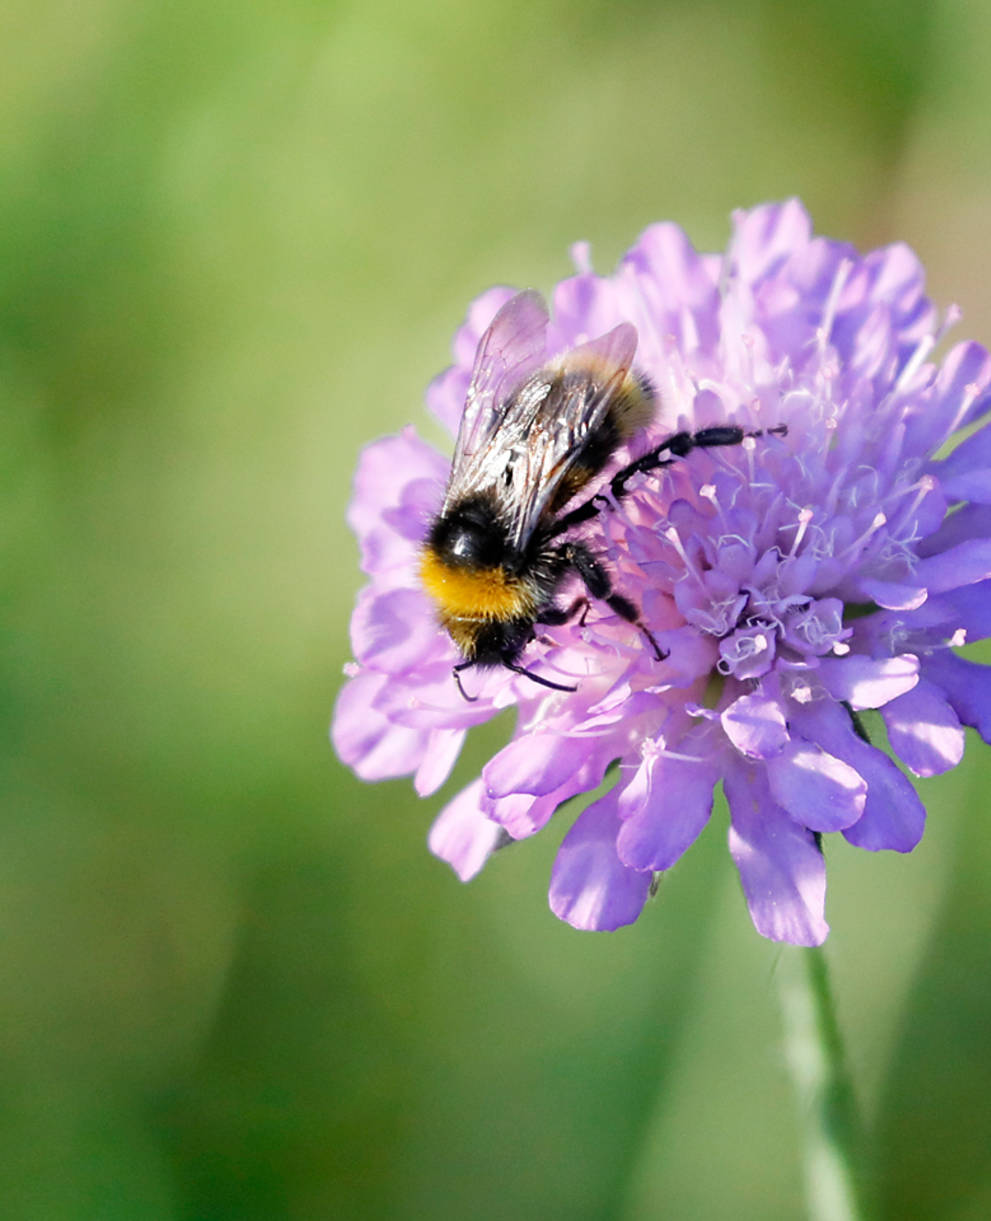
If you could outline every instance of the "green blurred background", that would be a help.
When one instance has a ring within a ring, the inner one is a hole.
[[[7,0],[0,28],[0,413],[5,584],[0,845],[0,1217],[14,1221],[192,1221],[423,1217],[496,1219],[794,1218],[802,1211],[795,1114],[779,1044],[774,978],[781,951],[753,933],[725,847],[724,810],[635,927],[612,936],[573,933],[548,913],[545,883],[563,825],[499,859],[468,889],[425,851],[425,832],[444,797],[418,802],[406,782],[364,787],[337,763],[325,739],[360,573],[342,517],[359,446],[413,419],[470,298],[495,281],[548,288],[569,270],[568,243],[588,237],[604,270],[651,220],[677,219],[703,249],[724,246],[731,208],[800,193],[822,232],[867,246],[904,237],[927,262],[934,299],[966,309],[958,335],[991,340],[991,14],[981,0],[634,3],[380,3]],[[908,859],[830,845],[830,952],[852,1067],[874,1141],[881,1217],[974,1220],[991,1217],[991,900],[985,747],[973,740],[963,767],[922,787],[932,816],[925,841]],[[478,734],[446,794],[474,773],[506,725]]]

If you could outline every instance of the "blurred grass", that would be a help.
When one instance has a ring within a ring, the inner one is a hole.
[[[545,896],[553,835],[504,854],[467,890],[426,854],[423,834],[440,801],[415,802],[406,783],[363,787],[336,763],[324,740],[360,574],[342,519],[356,452],[366,440],[420,417],[420,401],[470,297],[494,281],[547,287],[567,270],[567,244],[588,237],[605,268],[651,219],[679,219],[701,246],[722,246],[731,208],[800,192],[822,231],[864,243],[908,237],[929,265],[934,296],[991,323],[983,201],[988,195],[986,16],[977,3],[648,4],[410,4],[10,2],[0,52],[0,416],[5,586],[0,837],[0,1150],[0,1214],[20,1221],[459,1216],[486,1218],[795,1217],[800,1201],[790,1097],[779,1058],[771,981],[777,951],[751,932],[717,819],[637,927],[611,937],[578,936],[548,915]],[[910,859],[830,852],[831,947],[851,1055],[879,1144],[879,1195],[890,1218],[976,1218],[990,1211],[987,996],[988,850],[979,832],[986,751],[975,743],[958,774],[925,786],[932,826]],[[488,750],[483,733],[458,769],[471,776]]]

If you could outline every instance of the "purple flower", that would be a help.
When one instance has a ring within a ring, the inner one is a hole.
[[[814,237],[803,207],[792,201],[738,213],[727,252],[700,255],[672,223],[649,227],[610,278],[592,274],[584,247],[575,248],[579,274],[557,285],[545,345],[549,357],[629,321],[639,332],[636,365],[657,387],[661,406],[650,436],[634,439],[633,457],[673,432],[733,422],[749,431],[787,424],[787,435],[753,438],[736,447],[696,451],[666,469],[634,477],[627,495],[577,529],[669,656],[659,662],[639,629],[593,598],[585,616],[539,631],[524,653],[527,666],[577,689],[557,692],[501,668],[466,670],[473,701],[463,699],[450,671],[459,658],[418,581],[419,547],[443,497],[450,462],[409,429],[368,446],[361,457],[349,514],[368,578],[351,621],[355,663],[336,709],[332,738],[342,758],[367,780],[411,774],[421,796],[445,782],[468,728],[515,704],[518,720],[513,738],[443,810],[430,833],[430,848],[467,880],[501,844],[538,832],[566,799],[596,788],[616,761],[615,784],[581,813],[563,841],[552,872],[549,903],[557,915],[580,929],[614,929],[637,918],[657,873],[671,868],[704,828],[720,780],[730,807],[729,843],[755,927],[769,938],[810,946],[826,938],[823,834],[836,832],[863,849],[911,851],[923,833],[924,809],[903,771],[861,734],[856,711],[879,708],[894,752],[915,776],[933,776],[959,763],[967,724],[991,741],[991,670],[959,656],[955,647],[991,635],[991,427],[974,431],[946,457],[937,457],[947,439],[991,409],[991,359],[981,346],[963,342],[936,364],[931,353],[956,314],[940,320],[923,291],[923,268],[903,244],[861,255],[845,244]],[[457,430],[479,338],[511,291],[493,288],[474,303],[454,343],[455,362],[428,390],[428,405],[453,434]]]

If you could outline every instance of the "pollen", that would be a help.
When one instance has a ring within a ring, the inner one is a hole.
[[[501,621],[532,613],[531,601],[524,586],[501,567],[487,568],[463,568],[450,565],[433,551],[427,548],[421,555],[420,574],[424,589],[435,602],[444,616],[460,619]]]

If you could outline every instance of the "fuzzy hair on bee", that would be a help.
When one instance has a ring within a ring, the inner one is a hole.
[[[464,696],[460,675],[466,668],[501,666],[555,690],[574,691],[527,668],[519,662],[538,625],[560,624],[588,608],[587,596],[564,608],[556,600],[568,576],[577,575],[590,596],[639,629],[659,661],[666,657],[644,623],[634,602],[614,589],[608,572],[584,541],[568,536],[574,528],[595,517],[606,500],[596,495],[573,508],[567,507],[602,473],[623,446],[653,421],[657,400],[649,379],[632,368],[639,338],[633,324],[623,322],[604,335],[547,360],[546,351],[547,311],[538,292],[523,291],[504,304],[479,342],[442,507],[431,524],[420,556],[420,578],[440,620],[462,657],[453,674]],[[698,447],[733,445],[761,432],[746,433],[735,425],[675,434],[615,473],[607,485],[614,500],[625,496],[630,478],[670,464]]]

